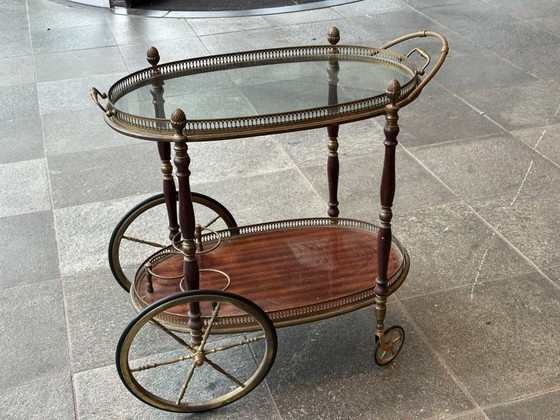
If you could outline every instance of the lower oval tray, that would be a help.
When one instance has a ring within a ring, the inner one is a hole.
[[[374,289],[377,276],[377,240],[378,226],[357,220],[333,218],[314,218],[282,221],[240,227],[203,235],[202,245],[206,248],[214,247],[219,240],[219,245],[209,252],[197,254],[200,272],[200,289],[227,290],[245,297],[259,305],[269,316],[277,327],[302,323],[326,318],[355,310],[373,303],[375,296]],[[164,297],[182,291],[183,255],[170,246],[156,253],[149,259],[151,276],[143,265],[138,271],[131,292],[134,307],[139,310]],[[393,293],[403,282],[408,272],[409,262],[407,251],[393,238],[388,268],[389,292]],[[188,318],[186,309],[183,313],[166,313],[161,320],[171,328],[185,330]],[[236,319],[235,314],[229,314],[230,319],[216,323],[228,331],[247,329],[242,319]],[[148,292],[148,280],[150,276],[153,292]]]

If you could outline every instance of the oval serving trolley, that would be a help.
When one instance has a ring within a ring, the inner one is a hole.
[[[384,327],[387,298],[401,286],[409,270],[409,254],[391,232],[399,109],[414,101],[443,64],[448,51],[447,40],[438,33],[426,31],[406,35],[378,48],[339,44],[339,29],[331,28],[327,45],[281,48],[225,54],[160,64],[159,52],[152,46],[146,56],[151,66],[131,74],[116,82],[105,95],[93,87],[90,94],[110,127],[123,134],[156,142],[161,162],[163,192],[141,202],[124,215],[115,228],[109,244],[109,263],[117,282],[127,291],[138,314],[126,327],[117,346],[116,365],[123,383],[137,398],[157,408],[179,412],[196,412],[217,408],[239,399],[257,386],[271,369],[277,350],[276,328],[323,319],[374,305],[376,317],[375,362],[383,366],[393,361],[403,346],[405,335],[401,326]],[[188,147],[196,147],[196,143],[320,128],[327,127],[327,171],[329,202],[326,217],[272,221],[246,226],[238,226],[233,215],[217,199],[191,191]],[[340,124],[385,115],[385,148],[380,199],[380,225],[338,217],[338,134]],[[414,48],[406,56],[390,49],[411,39],[433,37],[442,43],[435,62],[424,49]]]

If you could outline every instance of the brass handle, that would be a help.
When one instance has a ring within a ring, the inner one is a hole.
[[[105,108],[103,106],[99,101],[98,97],[100,96],[102,99],[106,99],[108,94],[99,92],[96,88],[92,87],[90,91],[90,95],[99,108],[109,117],[113,115],[113,111],[109,110],[109,111]]]
[[[415,52],[416,52],[421,56],[426,59],[426,63],[424,65],[421,69],[417,71],[417,74],[422,75],[424,75],[426,69],[430,63],[431,62],[431,58],[429,54],[424,50],[420,48],[415,48],[409,52],[406,57],[408,58]]]
[[[429,71],[410,94],[404,99],[397,103],[400,107],[404,106],[413,101],[420,93],[425,86],[436,74],[444,62],[449,51],[448,43],[445,37],[438,33],[429,31],[421,31],[405,35],[390,42],[379,48],[383,49],[387,49],[402,42],[415,38],[434,37],[438,39],[441,43],[441,51],[439,56]],[[424,50],[416,49],[411,52],[417,51],[421,55],[425,54],[428,55]],[[428,64],[427,62],[421,71],[424,72]]]

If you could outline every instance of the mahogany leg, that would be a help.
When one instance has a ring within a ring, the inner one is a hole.
[[[395,167],[396,147],[398,143],[397,138],[399,132],[398,119],[398,106],[394,103],[400,94],[400,86],[398,80],[394,80],[390,82],[386,93],[391,102],[386,108],[386,124],[384,128],[385,139],[384,143],[385,147],[385,152],[381,184],[380,193],[381,208],[379,216],[381,222],[377,240],[378,254],[378,276],[374,290],[377,296],[376,301],[377,334],[383,343],[384,331],[384,321],[386,310],[386,301],[389,293],[388,284],[388,267],[392,238],[391,224],[392,216],[392,208],[395,192],[396,182]]]
[[[179,110],[175,110],[171,116],[171,121],[176,131],[175,140],[175,157],[174,162],[177,169],[178,188],[179,198],[179,217],[180,227],[183,239],[182,244],[182,251],[184,256],[183,265],[184,278],[187,290],[194,290],[199,289],[199,269],[196,257],[195,230],[195,218],[191,196],[190,181],[189,183],[190,172],[189,168],[190,162],[190,158],[183,130],[186,125],[186,117],[183,111]],[[200,307],[198,302],[194,302],[189,305],[189,320],[188,325],[191,331],[191,342],[193,346],[197,346],[201,343],[202,337],[202,325]]]
[[[163,177],[163,191],[166,205],[169,227],[169,237],[172,241],[179,232],[179,228],[177,216],[177,195],[175,183],[173,177],[173,169],[171,163],[171,143],[158,141],[158,150],[161,161],[161,169]],[[157,79],[152,84],[150,91],[152,97],[152,101],[156,118],[165,118],[164,99],[164,82]],[[147,60],[152,66],[152,73],[155,77],[161,73],[157,67],[160,59],[159,53],[155,47],[151,47],[147,52]]]
[[[328,184],[329,200],[328,205],[329,207],[327,212],[329,217],[338,217],[339,213],[338,191],[339,171],[338,144],[338,133],[339,125],[328,126],[329,141],[328,146],[329,152],[327,162],[327,174]]]
[[[158,150],[161,161],[161,169],[163,177],[163,190],[167,212],[169,232],[169,238],[179,240],[181,239],[176,237],[179,231],[178,217],[177,212],[177,192],[175,182],[173,178],[173,168],[171,164],[171,143],[158,141]]]

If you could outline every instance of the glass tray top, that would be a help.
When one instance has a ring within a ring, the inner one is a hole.
[[[307,61],[298,61],[303,58],[254,61],[251,66],[243,65],[235,66],[223,65],[205,72],[188,71],[158,76],[147,79],[116,100],[115,107],[126,113],[149,118],[155,117],[153,100],[151,91],[154,85],[163,84],[163,98],[166,116],[178,107],[185,112],[188,120],[227,119],[276,114],[325,107],[334,103],[329,103],[329,87],[336,90],[337,98],[336,104],[358,101],[384,94],[389,81],[396,79],[404,86],[413,79],[415,74],[409,67],[396,65],[368,56],[362,61],[354,60],[357,57],[335,54],[313,56]],[[329,76],[329,69],[333,62],[338,68],[335,75]]]
[[[253,51],[198,58],[157,65],[133,73],[114,84],[108,92],[107,121],[116,129],[126,134],[146,139],[171,141],[175,132],[169,119],[173,111],[178,108],[185,113],[188,123],[183,133],[192,141],[239,137],[320,127],[335,123],[344,123],[381,114],[390,101],[385,93],[389,82],[396,79],[401,87],[397,100],[406,97],[420,82],[415,62],[402,55],[389,50],[355,46],[338,46],[326,45]]]

